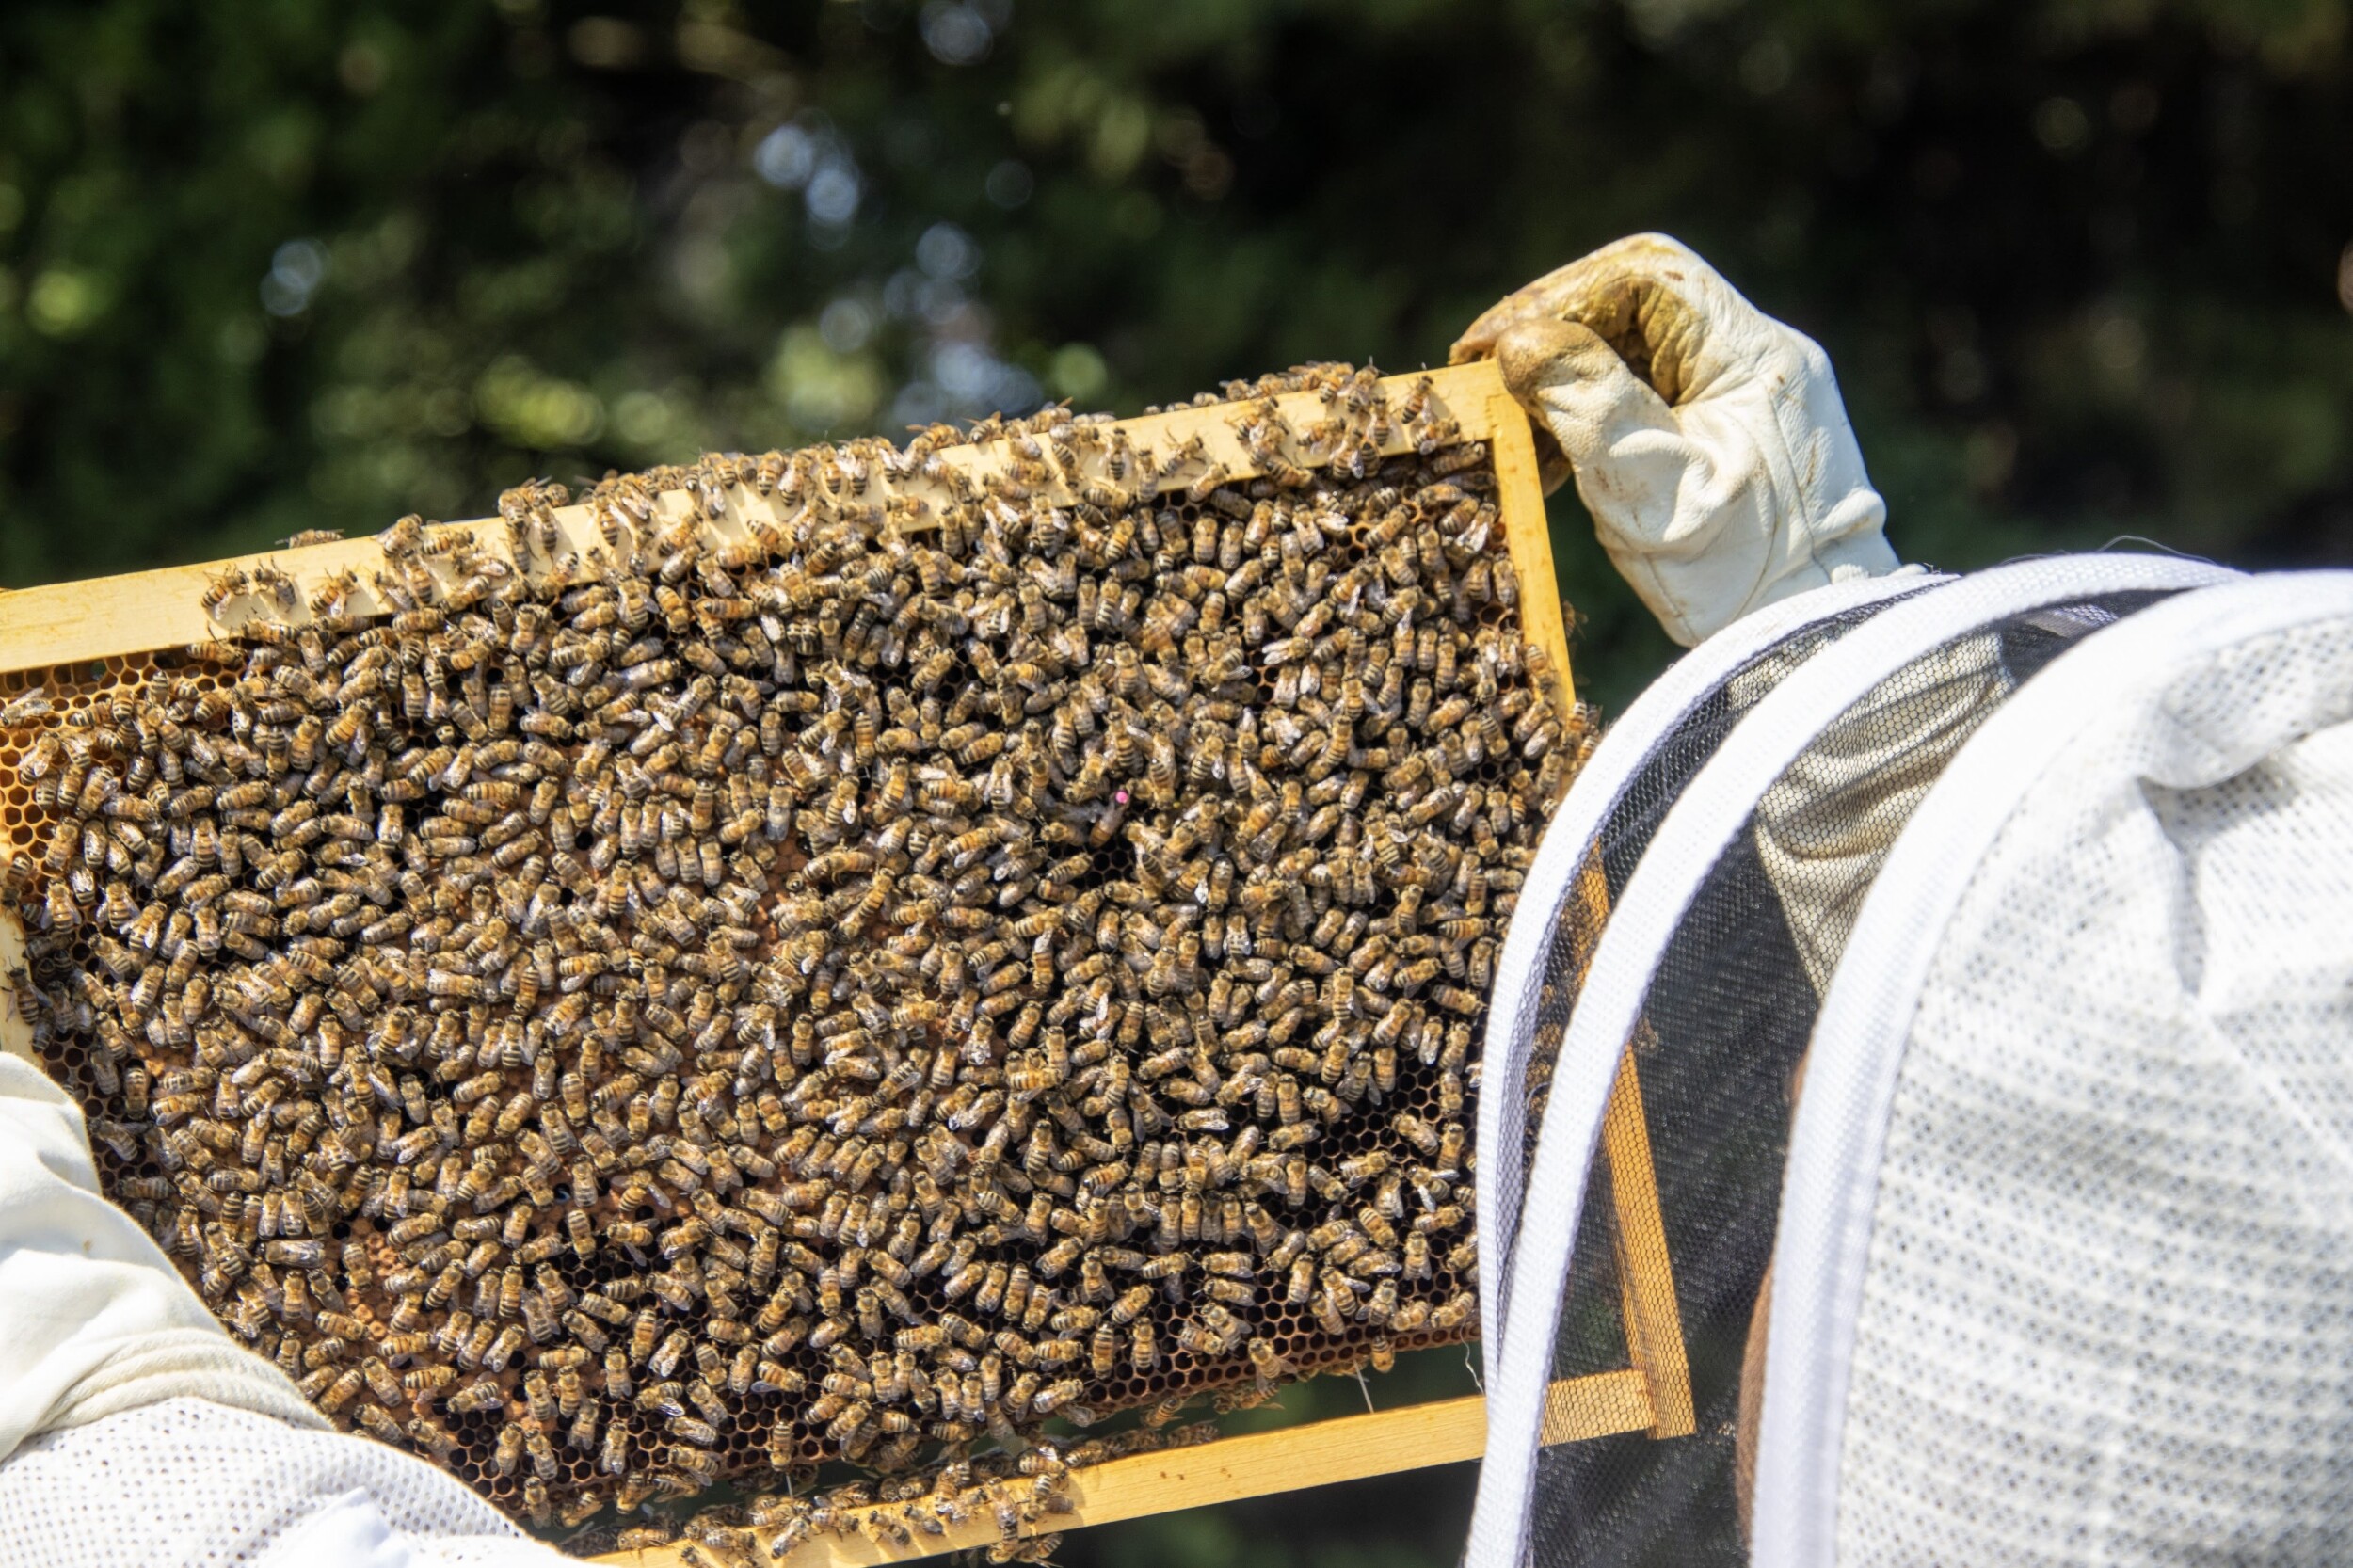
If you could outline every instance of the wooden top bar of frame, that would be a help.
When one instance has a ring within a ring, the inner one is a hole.
[[[246,616],[263,613],[256,600],[234,601],[222,620],[211,619],[200,602],[208,584],[225,570],[270,563],[293,577],[306,607],[312,593],[339,572],[355,571],[363,584],[349,605],[362,616],[387,611],[367,584],[384,563],[376,539],[368,536],[232,559],[0,593],[0,672],[28,670],[177,648],[232,634]],[[1433,413],[1455,423],[1461,442],[1486,440],[1490,446],[1507,538],[1521,583],[1524,636],[1551,656],[1569,698],[1565,630],[1556,594],[1535,455],[1525,418],[1490,361],[1386,377],[1382,385],[1394,406],[1426,376]],[[1184,489],[1218,464],[1232,481],[1262,472],[1233,427],[1241,404],[1221,403],[1180,408],[1116,423],[1133,448],[1169,454],[1199,437],[1202,456],[1156,482],[1157,493]],[[722,538],[739,535],[756,520],[784,521],[779,500],[738,487],[725,496],[725,516],[713,524]],[[896,479],[877,473],[862,492],[869,501],[912,500],[934,509],[953,500],[945,486],[916,473]],[[1010,468],[1016,456],[1011,439],[941,449],[943,461],[968,473]],[[568,548],[583,556],[603,542],[590,507],[573,504],[553,513]],[[506,525],[495,518],[439,525],[433,534],[465,531],[480,549],[513,562]],[[1321,396],[1309,391],[1276,398],[1281,417],[1302,432],[1327,411]],[[655,527],[686,515],[691,504],[683,489],[657,494]],[[1077,483],[1112,481],[1100,446],[1080,455]],[[1281,450],[1301,467],[1321,467],[1329,457],[1291,439]],[[1036,492],[1061,504],[1078,500],[1071,484],[1058,475]],[[1393,423],[1385,456],[1411,450],[1401,421]],[[902,530],[925,527],[921,509],[903,509]],[[305,607],[283,618],[297,627],[310,617]]]

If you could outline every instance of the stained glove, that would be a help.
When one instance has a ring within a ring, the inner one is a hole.
[[[1611,560],[1674,641],[1690,646],[1751,610],[1827,583],[1895,570],[1897,561],[1883,536],[1884,503],[1869,484],[1825,353],[1811,340],[1756,310],[1707,264],[1677,241],[1654,233],[1620,240],[1527,286],[1484,312],[1452,347],[1455,363],[1491,355],[1539,428],[1548,489],[1572,473]]]

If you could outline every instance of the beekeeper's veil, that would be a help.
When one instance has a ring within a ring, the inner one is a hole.
[[[1506,1187],[1495,1222],[1517,1235],[1492,1254],[1487,1450],[1468,1560],[1476,1568],[1538,1563],[1746,1561],[1742,1368],[1774,1237],[1795,1081],[1816,1016],[1881,863],[1950,758],[2052,661],[2162,599],[2229,576],[2211,566],[2147,557],[2100,556],[2026,563],[1945,584],[1917,580],[1816,620],[1817,633],[1766,659],[1786,634],[1756,638],[1725,675],[1686,682],[1685,709],[1609,773],[1585,772],[1550,829],[1539,861],[1578,868],[1573,896],[1549,899],[1541,874],[1514,917],[1494,1013],[1483,1096],[1513,1095],[1551,1063],[1531,1160],[1515,1104],[1497,1104],[1481,1125],[1482,1207]],[[1526,1164],[1524,1198],[1508,1185]]]
[[[2353,1561],[2353,575],[2257,578],[2179,597],[2085,642],[1990,720],[1925,798],[1870,890],[1821,1012],[1789,1155],[1777,1244],[1753,1520],[1758,1563]]]
[[[1740,719],[1807,659],[1891,603],[1948,579],[1912,572],[1826,586],[1752,614],[1691,650],[1651,684],[1605,732],[1552,821],[1522,888],[1498,972],[1539,982],[1534,987],[1504,984],[1483,1050],[1478,1133],[1481,1155],[1478,1222],[1482,1345],[1490,1376],[1495,1370],[1520,1207],[1545,1096],[1568,1010],[1609,907],[1676,797]]]

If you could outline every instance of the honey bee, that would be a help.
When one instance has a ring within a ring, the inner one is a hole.
[[[248,579],[251,592],[268,599],[281,614],[291,614],[301,606],[302,601],[298,586],[293,578],[273,563],[263,563],[253,568]]]
[[[248,595],[252,589],[251,580],[242,568],[228,567],[215,574],[207,583],[200,600],[201,608],[210,618],[217,619],[220,609],[231,600]]]
[[[55,707],[42,684],[36,684],[9,700],[0,711],[0,726],[11,728],[24,728],[49,716]],[[36,743],[36,754],[45,749],[52,756],[58,744],[53,734],[47,734]],[[29,761],[21,771],[29,778],[38,779],[47,772],[45,761],[37,768]]]
[[[364,1375],[358,1368],[348,1369],[334,1377],[331,1383],[316,1396],[316,1401],[321,1409],[331,1415],[350,1404],[359,1396],[365,1384]]]

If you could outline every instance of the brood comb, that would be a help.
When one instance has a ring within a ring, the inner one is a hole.
[[[429,1454],[517,1512],[545,1519],[841,1456],[891,1471],[976,1440],[1467,1336],[1474,1327],[1467,1117],[1485,988],[1514,885],[1581,744],[1526,434],[1487,367],[1390,379],[1327,366],[1228,390],[1233,401],[1118,424],[1051,409],[1034,419],[608,479],[577,504],[554,487],[510,492],[498,523],[392,530],[212,568],[9,596],[13,672],[0,678],[0,833],[16,851],[4,890],[26,925],[17,1032],[84,1103],[107,1189],[157,1235],[224,1321],[344,1425]],[[1516,439],[1511,464],[1465,429]]]

